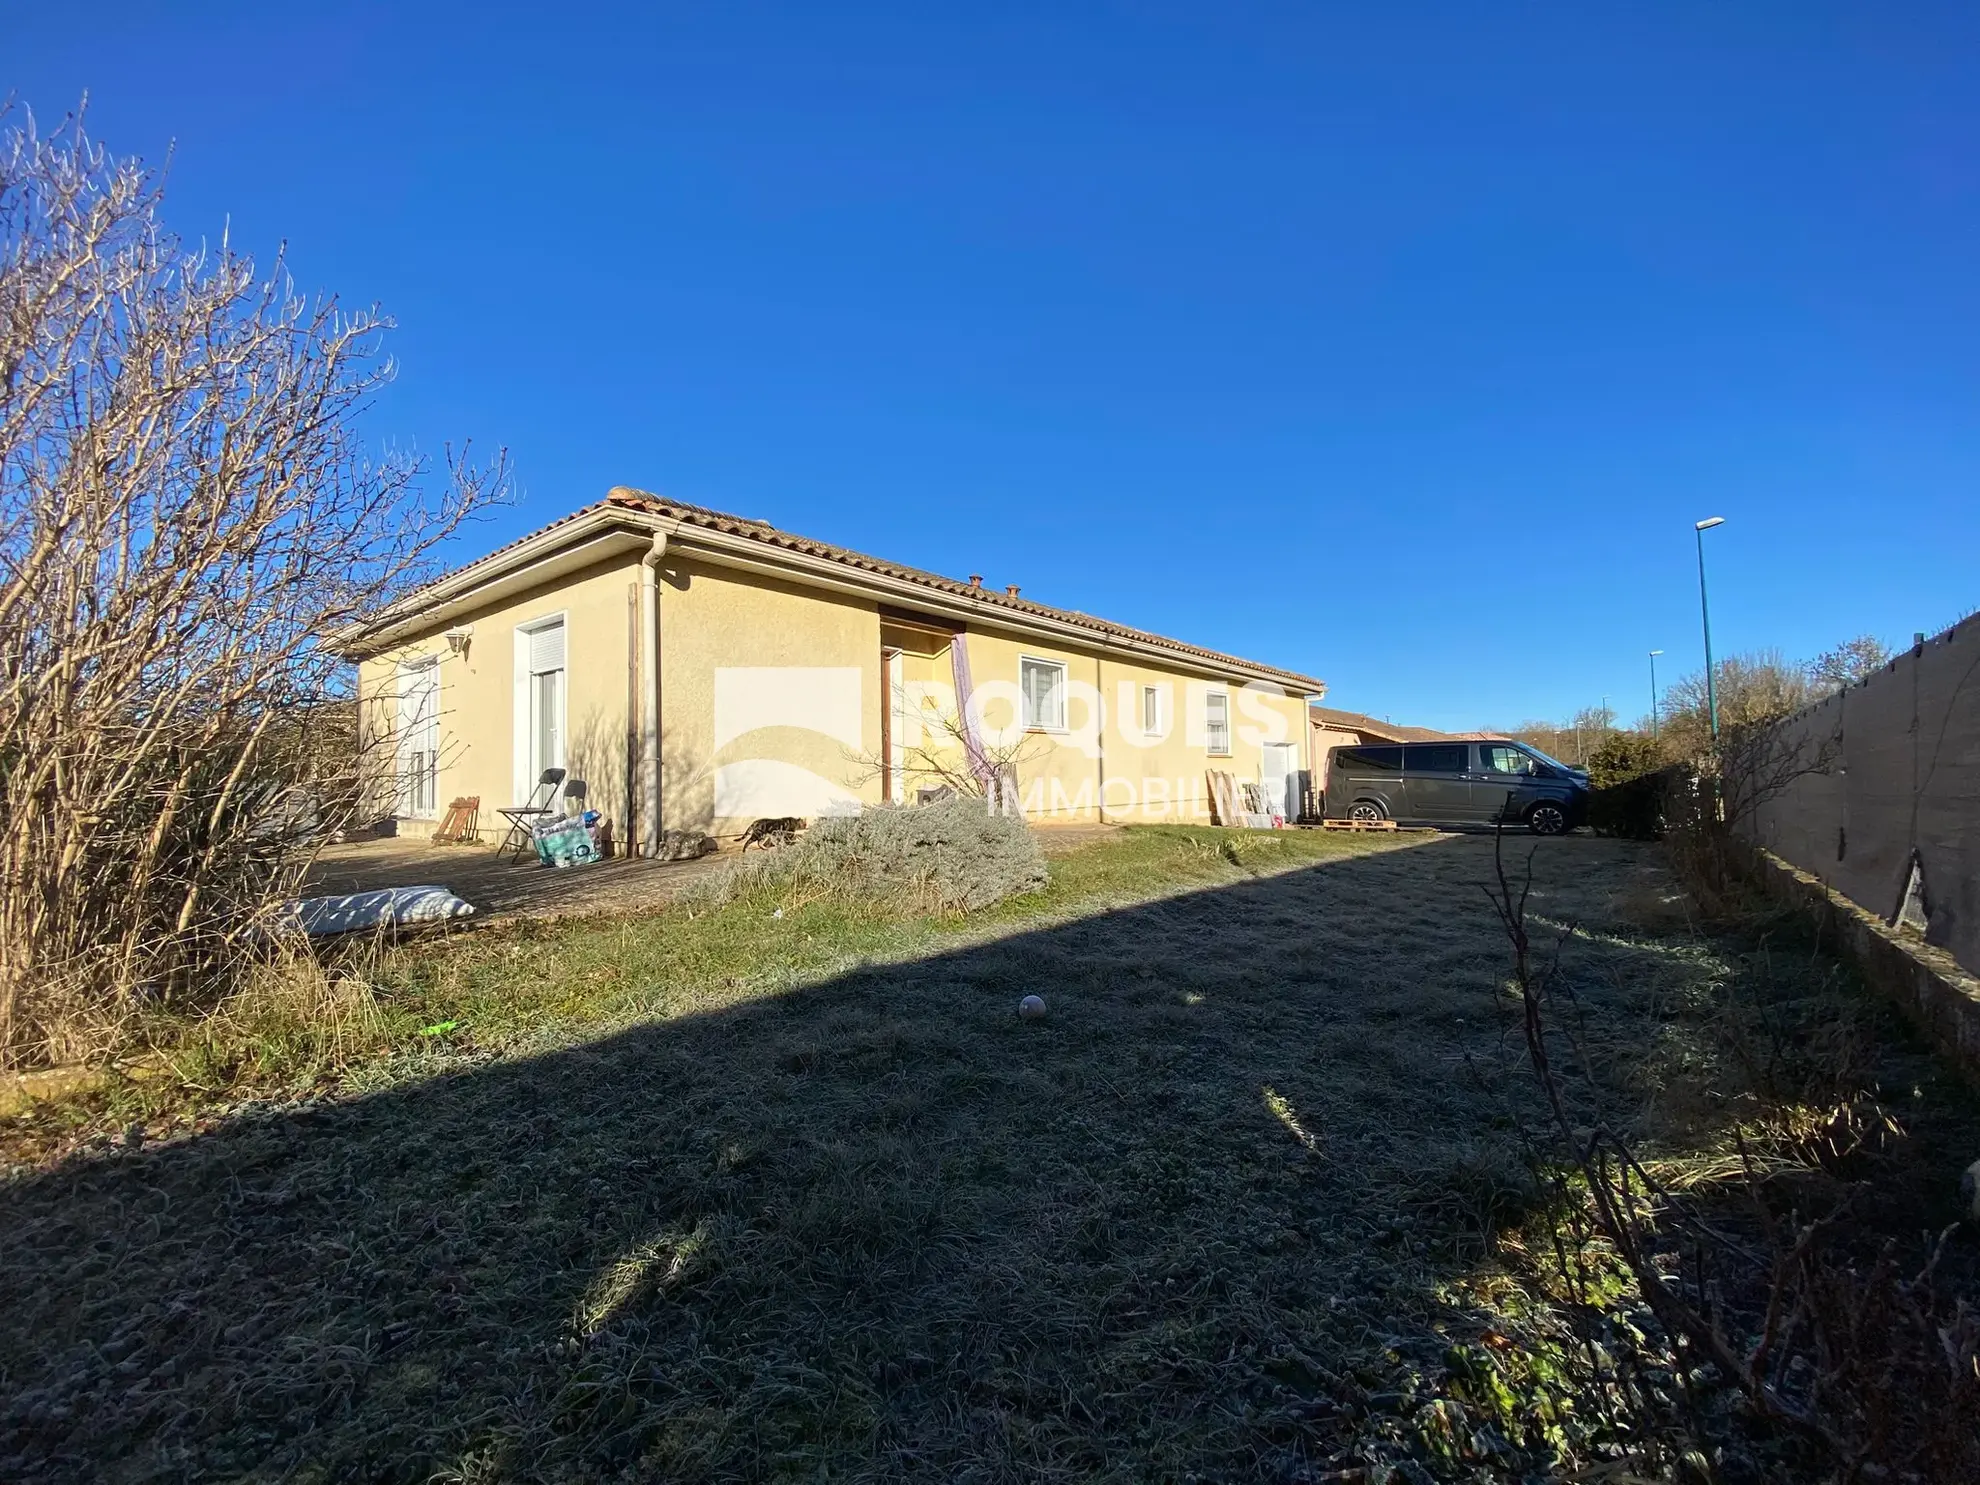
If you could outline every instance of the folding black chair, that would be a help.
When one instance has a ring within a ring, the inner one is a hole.
[[[552,803],[558,786],[565,780],[567,770],[560,768],[550,768],[543,771],[529,801],[523,804],[499,809],[498,813],[509,821],[509,829],[495,859],[500,861],[504,853],[513,848],[518,859],[532,840],[531,826],[542,818],[558,813]]]

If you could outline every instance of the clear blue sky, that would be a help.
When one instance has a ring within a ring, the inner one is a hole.
[[[1725,514],[1710,540],[1717,645],[1807,654],[1864,630],[1899,642],[1980,602],[1980,12],[1970,5],[1026,5],[116,6],[72,11],[10,0],[0,10],[0,83],[52,121],[87,87],[97,135],[155,160],[176,140],[169,210],[181,233],[289,246],[300,283],[396,314],[402,374],[375,421],[379,436],[510,448],[523,498],[475,539],[491,545],[628,482],[941,571],[1318,674],[1338,705],[1454,728],[1564,712],[1608,694],[1627,717],[1647,708],[1646,650],[1674,674],[1700,663],[1692,521]]]

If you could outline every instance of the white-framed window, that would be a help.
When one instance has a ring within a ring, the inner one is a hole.
[[[396,673],[398,714],[397,747],[401,815],[414,819],[433,819],[437,806],[437,760],[439,737],[439,666],[436,656],[400,663]]]
[[[1066,731],[1066,666],[1062,662],[1026,657],[1020,657],[1020,688],[1022,704],[1022,724],[1025,728],[1052,731]]]
[[[1162,689],[1155,685],[1145,685],[1140,688],[1141,731],[1144,737],[1155,738],[1163,735]]]
[[[566,767],[565,748],[567,692],[567,626],[562,613],[519,626],[516,631],[516,697],[515,724],[517,800],[529,799],[545,769]]]
[[[1205,692],[1205,732],[1207,753],[1214,756],[1230,756],[1231,742],[1228,693],[1219,691]]]

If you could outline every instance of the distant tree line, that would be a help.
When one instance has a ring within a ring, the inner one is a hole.
[[[1605,706],[1585,707],[1563,722],[1533,720],[1498,730],[1568,764],[1588,768],[1597,785],[1616,782],[1683,759],[1704,757],[1710,750],[1710,723],[1706,683],[1703,670],[1677,679],[1660,696],[1656,716],[1646,713],[1628,727],[1619,726],[1614,710]],[[1804,662],[1791,662],[1776,648],[1723,657],[1714,664],[1714,679],[1721,732],[1744,728],[1790,714],[1845,686],[1863,681],[1887,664],[1894,653],[1875,636],[1861,635]]]

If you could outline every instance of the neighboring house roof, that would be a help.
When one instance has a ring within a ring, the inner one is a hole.
[[[1394,724],[1388,721],[1353,712],[1314,705],[1308,709],[1312,720],[1328,729],[1361,733],[1364,739],[1388,742],[1498,740],[1503,734],[1489,731],[1447,732],[1421,727]]]
[[[1400,742],[1409,739],[1411,734],[1423,730],[1403,727],[1362,714],[1333,708],[1314,706],[1309,708],[1309,716],[1319,724],[1333,730],[1357,732],[1365,739]]]
[[[514,575],[531,574],[548,582],[570,566],[556,560],[564,552],[591,552],[590,561],[626,546],[622,537],[631,534],[634,546],[645,546],[648,532],[664,532],[687,553],[748,566],[770,566],[795,579],[830,577],[840,586],[933,611],[954,621],[970,619],[1062,638],[1091,637],[1109,648],[1158,652],[1191,660],[1200,668],[1271,680],[1301,693],[1324,694],[1324,682],[1315,678],[899,564],[781,530],[769,523],[672,500],[628,487],[616,487],[603,499],[510,543],[416,591],[375,618],[338,635],[337,650],[350,655],[373,653],[487,596],[488,588]]]

